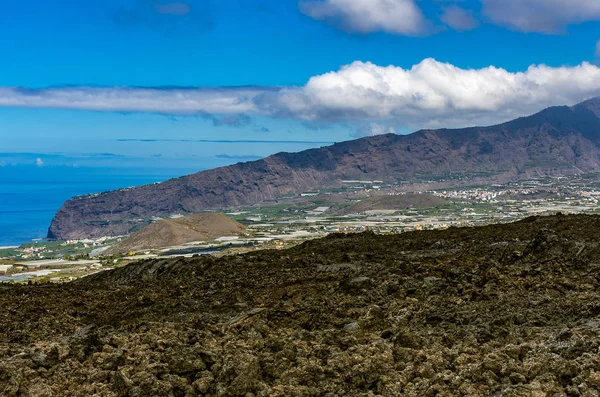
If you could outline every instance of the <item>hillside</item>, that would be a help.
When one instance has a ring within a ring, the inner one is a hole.
[[[378,236],[373,234],[333,235],[284,251],[259,251],[239,256],[166,259],[151,260],[96,274],[67,285],[0,286],[0,396],[76,396],[273,396],[460,396],[595,396],[600,386],[600,235],[600,216],[534,217],[512,224]]]
[[[445,200],[439,197],[428,194],[412,194],[397,195],[390,195],[376,196],[364,199],[344,209],[344,213],[362,213],[367,211],[382,210],[403,210],[413,208],[426,208],[442,206],[448,203]]]
[[[340,187],[343,179],[380,180],[393,184],[399,181],[414,181],[421,178],[456,177],[449,184],[454,186],[500,182],[537,176],[577,174],[600,171],[600,97],[572,107],[553,107],[534,115],[491,127],[477,127],[453,130],[425,130],[404,136],[390,134],[364,138],[297,153],[279,153],[264,159],[201,172],[162,183],[70,199],[56,214],[49,229],[48,238],[71,239],[127,234],[138,225],[140,218],[178,213],[190,213],[255,204],[285,195],[291,195],[322,188]]]
[[[135,252],[152,249],[174,246],[197,241],[205,241],[227,236],[235,236],[245,233],[246,227],[232,219],[222,214],[214,213],[201,213],[175,219],[166,219],[153,223],[134,233],[109,249],[106,253],[110,255],[127,253],[131,251]]]

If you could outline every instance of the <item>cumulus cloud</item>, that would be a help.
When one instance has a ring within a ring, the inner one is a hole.
[[[526,71],[513,73],[493,66],[480,69],[464,69],[432,59],[426,59],[409,69],[393,66],[380,66],[367,62],[355,62],[336,71],[312,77],[303,87],[177,88],[62,87],[41,89],[0,87],[0,107],[56,108],[122,112],[148,112],[168,115],[199,116],[212,121],[216,125],[249,125],[252,116],[293,119],[310,123],[345,122],[360,126],[372,123],[408,128],[437,127],[453,127],[496,123],[533,113],[547,106],[573,104],[600,94],[600,67],[587,63],[571,67],[551,67],[543,65],[532,65]]]
[[[366,33],[382,31],[395,34],[408,35],[421,35],[427,32],[428,24],[420,8],[415,4],[414,0],[309,0],[299,2],[300,11],[309,17],[327,22],[340,27],[346,31]]]
[[[314,77],[302,88],[293,90],[288,89],[278,93],[281,109],[286,109],[287,113],[306,119],[328,120],[386,119],[398,120],[403,126],[457,126],[478,123],[487,124],[525,115],[550,105],[569,104],[600,94],[600,68],[587,63],[574,67],[531,66],[525,72],[513,73],[492,66],[481,69],[463,69],[431,59],[427,59],[409,69],[392,66],[382,67],[370,63],[356,62],[337,71]]]
[[[568,25],[591,21],[600,21],[600,2],[595,0],[481,0],[483,7],[482,11],[492,22],[519,31],[552,34],[561,33]]]
[[[443,13],[440,18],[442,22],[443,22],[451,28],[458,31],[466,31],[474,29],[480,24],[473,16],[472,11],[464,9],[456,5],[451,5],[443,8]]]
[[[432,23],[425,17],[416,0],[301,0],[299,3],[300,11],[312,18],[325,21],[350,32],[370,33],[380,31],[395,34],[419,36],[435,32],[431,28]],[[517,31],[553,34],[564,32],[569,25],[592,21],[600,21],[600,1],[594,0],[480,0],[482,13],[489,22]],[[464,31],[476,28],[479,23],[473,16],[473,11],[454,4],[449,6],[441,6],[440,21],[455,30]],[[437,3],[457,3],[461,0],[438,0]]]

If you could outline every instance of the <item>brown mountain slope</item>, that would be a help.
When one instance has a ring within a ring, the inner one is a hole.
[[[344,213],[361,213],[366,211],[379,210],[400,210],[412,208],[426,208],[446,205],[446,201],[444,199],[428,194],[405,194],[403,195],[391,195],[377,196],[365,199],[344,209]]]
[[[281,153],[259,160],[210,170],[152,185],[71,199],[58,211],[49,229],[49,238],[67,239],[127,234],[137,224],[135,219],[149,216],[227,208],[258,203],[285,195],[296,194],[315,189],[340,186],[343,179],[379,179],[389,182],[413,180],[418,176],[449,176],[454,177],[478,174],[477,184],[546,175],[566,175],[600,171],[600,97],[572,107],[553,107],[534,115],[491,127],[480,127],[452,130],[425,130],[404,136],[390,134],[359,139],[297,153]],[[453,185],[468,184],[470,180],[456,178]]]
[[[176,219],[167,219],[153,223],[134,233],[109,249],[106,254],[120,254],[132,251],[139,251],[174,246],[196,241],[203,241],[225,236],[235,236],[245,233],[246,227],[232,219],[222,214],[214,213],[195,214]]]

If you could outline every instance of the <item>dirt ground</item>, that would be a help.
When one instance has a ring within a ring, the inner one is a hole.
[[[135,252],[175,246],[192,242],[212,240],[225,236],[236,236],[243,235],[246,231],[246,227],[234,220],[220,213],[198,213],[175,219],[166,219],[153,223],[130,235],[106,251],[107,255],[125,254],[131,251]]]
[[[0,395],[5,396],[340,396],[600,396],[600,216],[558,216],[528,219],[514,224],[380,236],[370,233],[331,236],[282,251],[261,251],[236,256],[144,261],[64,285],[0,286]]]

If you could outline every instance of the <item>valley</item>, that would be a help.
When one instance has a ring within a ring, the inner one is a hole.
[[[369,231],[379,234],[400,233],[419,230],[444,229],[452,227],[468,227],[511,222],[537,215],[589,213],[600,213],[600,183],[596,174],[578,176],[540,178],[504,184],[424,191],[407,194],[391,186],[381,186],[370,181],[346,181],[346,187],[333,191],[316,191],[278,200],[264,205],[224,211],[227,216],[247,227],[242,235],[220,234],[217,230],[211,239],[190,241],[183,244],[170,245],[164,242],[160,248],[152,248],[152,243],[143,248],[144,239],[140,249],[127,249],[117,254],[109,249],[126,237],[34,243],[7,249],[0,249],[0,258],[8,268],[0,278],[0,282],[67,282],[96,272],[126,265],[141,259],[179,256],[188,257],[201,254],[228,255],[265,249],[282,249],[294,246],[307,240],[324,237],[332,233],[353,233]],[[153,242],[161,234],[147,237]]]

